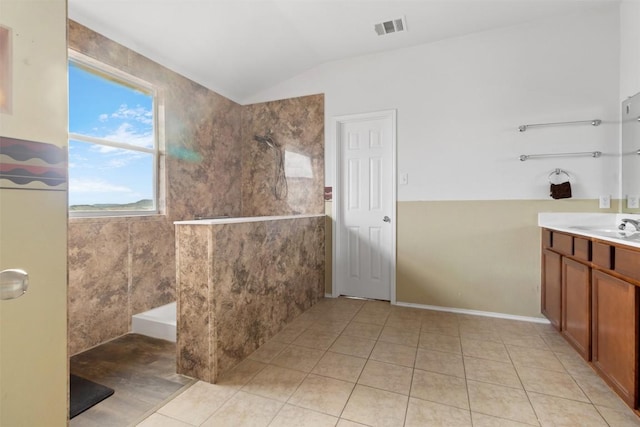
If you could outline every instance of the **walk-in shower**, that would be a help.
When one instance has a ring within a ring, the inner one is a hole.
[[[277,200],[282,200],[287,198],[288,188],[286,177],[284,163],[284,154],[280,146],[273,137],[271,130],[270,130],[264,135],[255,135],[254,140],[263,145],[274,152],[275,161],[274,170],[273,194]]]

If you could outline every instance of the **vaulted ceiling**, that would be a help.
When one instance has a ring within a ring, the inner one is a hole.
[[[74,20],[223,95],[240,103],[252,95],[325,62],[428,43],[496,28],[520,24],[549,16],[574,13],[584,9],[619,2],[615,0],[336,0],[69,0],[69,17]],[[380,36],[374,31],[375,23],[406,17],[407,31]]]

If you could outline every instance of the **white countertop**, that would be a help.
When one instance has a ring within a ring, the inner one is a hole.
[[[586,213],[538,213],[538,225],[541,227],[574,234],[598,239],[624,245],[640,248],[640,232],[631,231],[634,226],[630,226],[630,231],[623,231],[618,229],[622,219],[627,218],[636,220],[640,220],[640,214]]]
[[[303,218],[322,217],[326,214],[302,214],[300,215],[270,216],[248,217],[237,217],[221,218],[203,219],[195,220],[175,221],[174,225],[212,225],[227,224],[242,223],[266,221],[270,221]]]

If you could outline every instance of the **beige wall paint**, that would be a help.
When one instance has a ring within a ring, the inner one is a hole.
[[[67,192],[33,191],[0,189],[0,269],[23,268],[31,275],[28,293],[18,299],[0,302],[0,426],[67,426],[68,410],[67,388],[68,380],[66,337],[67,319],[66,246]],[[0,4],[0,24],[11,28],[13,35],[13,103],[12,114],[0,114],[0,134],[9,137],[53,144],[62,147],[67,145],[66,0],[24,1],[3,0]]]
[[[614,201],[610,210],[598,210],[597,200],[527,200],[398,202],[397,302],[401,302],[476,310],[524,316],[540,317],[540,230],[537,225],[537,213],[542,212],[617,212],[618,200]]]

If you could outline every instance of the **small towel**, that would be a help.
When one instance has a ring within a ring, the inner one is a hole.
[[[550,196],[554,199],[559,199],[570,198],[572,197],[571,186],[570,182],[568,181],[559,184],[555,184],[551,183],[550,186]]]

